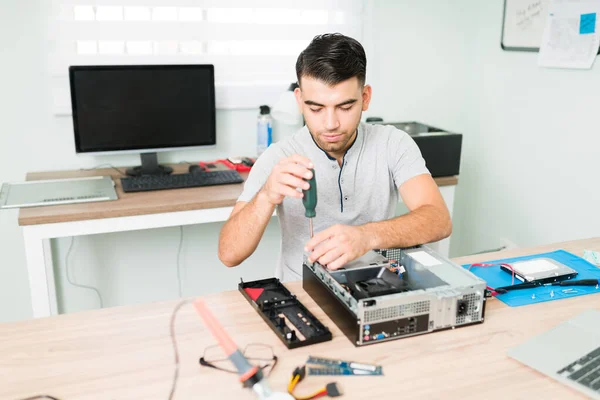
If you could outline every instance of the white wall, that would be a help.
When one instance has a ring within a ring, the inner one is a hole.
[[[3,7],[3,22],[0,26],[2,44],[0,79],[0,182],[22,181],[28,171],[88,168],[107,163],[124,166],[140,164],[138,155],[92,157],[75,155],[71,119],[52,115],[45,63],[44,27],[48,2],[31,0],[22,2],[12,1]],[[79,283],[97,286],[103,295],[106,305],[126,304],[178,297],[176,262],[180,228],[172,228],[104,235],[94,235],[76,239],[70,259],[71,276],[75,275]],[[217,239],[221,224],[206,224],[184,228],[184,240],[181,258],[184,296],[234,289],[242,276],[245,281],[272,276],[278,251],[279,235],[278,221],[274,219],[267,228],[264,241],[253,256],[238,268],[227,270],[216,257]],[[0,300],[0,322],[32,317],[22,235],[18,222],[18,210],[2,210],[0,214]],[[209,150],[163,153],[158,156],[161,162],[208,160],[234,155],[252,155],[255,150],[255,126],[258,110],[217,111],[217,147]],[[94,292],[70,286],[65,279],[65,258],[70,239],[60,239],[53,244],[57,284],[62,293],[58,303],[64,311],[76,311],[98,307]]]
[[[30,168],[35,154],[39,153],[37,140],[44,138],[49,115],[44,112],[42,68],[42,49],[40,40],[42,29],[40,7],[31,7],[31,3],[12,1],[2,5],[2,21],[0,28],[0,181],[22,180],[26,170]],[[31,315],[23,246],[20,230],[17,225],[17,210],[0,211],[0,271],[0,321],[19,319]]]
[[[584,71],[537,68],[537,53],[507,52],[500,48],[503,0],[463,0],[456,2],[425,0],[413,2],[387,0],[374,2],[374,25],[373,42],[376,49],[370,66],[375,96],[370,114],[383,116],[387,121],[415,120],[464,134],[461,170],[454,206],[454,230],[451,242],[451,256],[464,255],[513,243],[522,247],[558,241],[597,236],[600,232],[600,215],[597,210],[600,188],[598,184],[600,136],[597,118],[600,101],[600,67],[597,60],[593,69]]]
[[[522,247],[567,240],[597,236],[600,232],[599,196],[600,198],[598,151],[600,147],[600,129],[597,116],[600,103],[600,61],[596,60],[593,70],[567,70],[545,69],[536,66],[537,53],[505,52],[500,47],[502,0],[481,2],[471,1],[477,17],[471,19],[475,25],[469,29],[473,44],[471,61],[472,66],[467,83],[473,94],[472,101],[467,104],[464,153],[461,177],[456,200],[454,254],[464,254],[501,245],[503,237]]]
[[[367,30],[367,81],[373,86],[373,97],[371,105],[365,115],[382,117],[385,122],[401,122],[416,121],[444,129],[464,134],[464,142],[470,141],[468,119],[471,113],[469,107],[473,100],[473,89],[470,84],[471,59],[473,58],[470,32],[466,29],[476,11],[465,11],[473,0],[464,0],[457,2],[448,2],[437,0],[404,1],[379,0],[368,2],[372,21]],[[456,243],[462,239],[456,230],[450,239],[451,256]],[[463,175],[470,172],[463,167],[457,191],[464,191]],[[455,224],[462,217],[454,215]],[[463,160],[469,156],[463,153]],[[459,206],[455,204],[454,213]]]
[[[460,132],[465,129],[465,119],[468,110],[464,102],[468,94],[465,86],[470,55],[468,50],[469,36],[464,23],[473,16],[466,16],[462,4],[470,1],[449,2],[437,0],[402,1],[384,0],[369,0],[373,22],[366,28],[369,38],[367,50],[368,61],[367,70],[367,79],[373,88],[373,99],[367,115],[383,117],[386,122],[416,121]]]
[[[541,69],[536,66],[536,54],[504,52],[499,46],[503,0],[445,2],[441,0],[399,1],[368,1],[372,22],[367,28],[368,78],[374,89],[373,103],[366,115],[379,115],[389,121],[416,120],[464,134],[462,167],[455,203],[452,254],[457,256],[503,245],[502,237],[524,246],[597,235],[600,218],[596,212],[600,190],[597,185],[599,129],[596,125],[596,110],[600,101],[600,74],[597,64],[592,71],[565,71]],[[5,4],[1,26],[0,121],[0,181],[22,180],[27,171],[89,167],[107,162],[117,165],[137,164],[136,156],[90,158],[74,156],[70,119],[51,116],[43,64],[44,38],[42,0]],[[70,256],[78,281],[99,286],[108,305],[177,297],[176,256],[179,234],[176,228],[79,238]],[[270,274],[275,261],[273,245],[279,241],[276,220],[268,228],[267,237],[253,258],[239,269],[227,270],[219,264],[213,249],[220,224],[186,227],[182,259],[185,295],[235,288],[241,275],[247,280]],[[23,247],[16,211],[1,211],[0,216],[0,265],[0,322],[25,318],[31,316]],[[161,161],[210,159],[232,154],[245,154],[254,147],[255,111],[218,112],[219,145],[215,151],[165,154]],[[57,275],[64,294],[59,303],[69,312],[96,307],[94,294],[64,283],[65,257],[69,238],[55,242]]]

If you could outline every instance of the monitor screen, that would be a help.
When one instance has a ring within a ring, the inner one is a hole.
[[[76,149],[77,153],[156,150],[216,145],[214,65],[124,65],[120,66],[71,66],[69,72]]]

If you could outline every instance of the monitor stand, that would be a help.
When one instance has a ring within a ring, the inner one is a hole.
[[[141,166],[137,166],[132,168],[128,168],[126,172],[128,176],[154,175],[166,175],[170,174],[174,171],[171,167],[160,165],[158,164],[157,153],[153,152],[154,153],[144,153],[140,154],[141,160]]]

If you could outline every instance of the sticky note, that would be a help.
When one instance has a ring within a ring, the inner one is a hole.
[[[595,32],[596,20],[596,13],[590,13],[586,14],[581,14],[580,19],[580,34],[591,34]]]

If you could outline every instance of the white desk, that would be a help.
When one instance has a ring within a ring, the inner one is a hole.
[[[226,221],[242,189],[242,184],[135,193],[123,193],[118,174],[114,169],[100,169],[91,171],[70,171],[31,173],[27,175],[27,180],[67,178],[84,176],[111,175],[114,179],[119,200],[106,202],[27,208],[21,209],[19,215],[19,223],[23,231],[32,306],[34,318],[57,315],[57,300],[51,246],[51,240],[56,238],[179,226]],[[452,215],[455,187],[458,181],[457,177],[435,178]],[[441,254],[447,256],[449,247],[449,237],[430,246]],[[187,165],[172,165],[176,173],[187,171]]]

